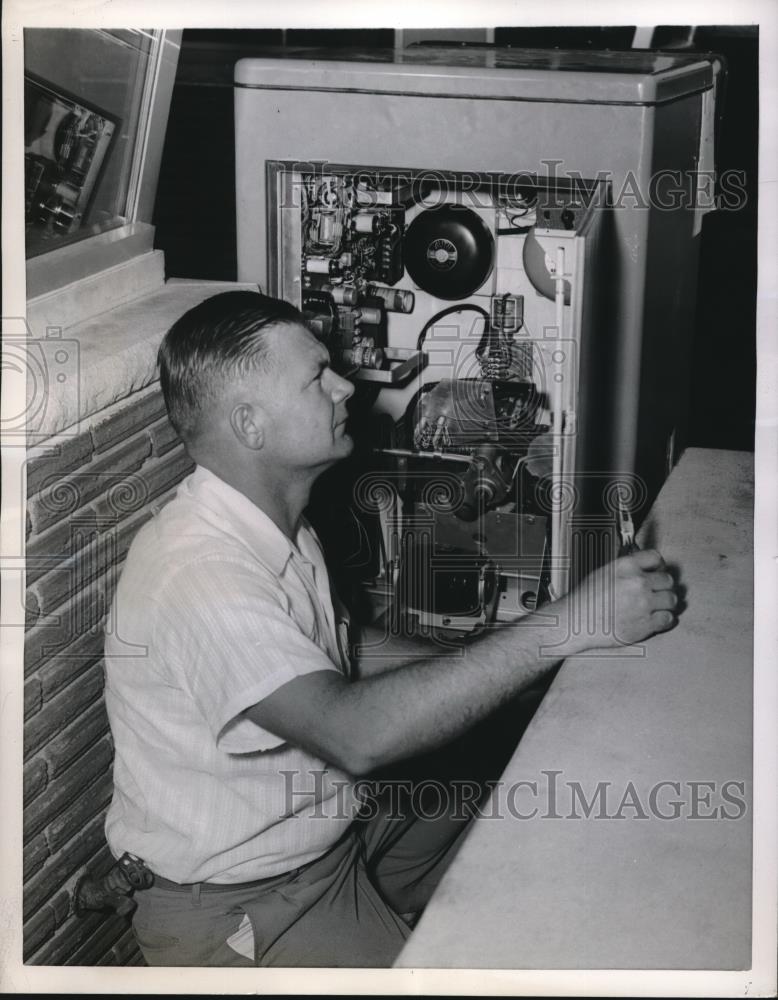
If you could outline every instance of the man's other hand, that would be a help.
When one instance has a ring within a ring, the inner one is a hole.
[[[560,615],[560,625],[567,628],[564,656],[596,648],[610,648],[637,643],[656,633],[669,630],[676,622],[675,610],[678,603],[674,580],[660,553],[654,550],[640,550],[607,564],[589,575],[568,595],[552,606]]]

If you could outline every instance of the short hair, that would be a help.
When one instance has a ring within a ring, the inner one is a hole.
[[[288,302],[256,292],[244,290],[224,292],[210,297],[186,312],[167,332],[157,352],[161,387],[171,423],[186,444],[195,440],[201,432],[203,415],[216,400],[226,381],[261,369],[267,364],[268,354],[266,333],[269,328],[281,325],[305,324],[302,313]]]

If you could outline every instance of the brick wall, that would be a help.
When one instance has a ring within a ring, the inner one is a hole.
[[[193,467],[168,421],[157,383],[89,419],[89,428],[51,439],[29,453],[27,465],[27,630],[25,643],[24,814],[24,960],[32,964],[120,965],[142,963],[126,918],[94,912],[79,918],[72,913],[71,894],[76,879],[85,869],[100,876],[113,864],[105,842],[103,823],[111,792],[112,745],[103,700],[103,627],[120,567],[135,532],[175,491],[177,484]]]

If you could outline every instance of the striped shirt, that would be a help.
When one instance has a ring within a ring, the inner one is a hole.
[[[246,710],[295,677],[322,670],[348,671],[342,621],[336,617],[321,549],[310,527],[304,521],[293,543],[251,500],[200,466],[180,487],[175,498],[138,533],[131,547],[117,589],[106,639],[106,703],[115,746],[114,793],[106,821],[106,838],[115,857],[127,851],[141,857],[156,874],[177,882],[245,882],[286,872],[321,856],[344,832],[356,811],[351,777],[246,718]]]

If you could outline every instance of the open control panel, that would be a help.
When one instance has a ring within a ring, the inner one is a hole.
[[[414,617],[423,626],[469,633],[496,619],[516,619],[569,587],[571,506],[566,486],[576,469],[579,371],[586,299],[584,272],[590,265],[607,196],[601,185],[543,186],[530,178],[390,169],[364,165],[303,165],[274,161],[268,164],[270,291],[299,305],[311,330],[327,345],[334,365],[360,387],[354,402],[357,446],[346,503],[357,550],[346,554],[379,613],[389,607]],[[349,532],[335,527],[342,548]]]

